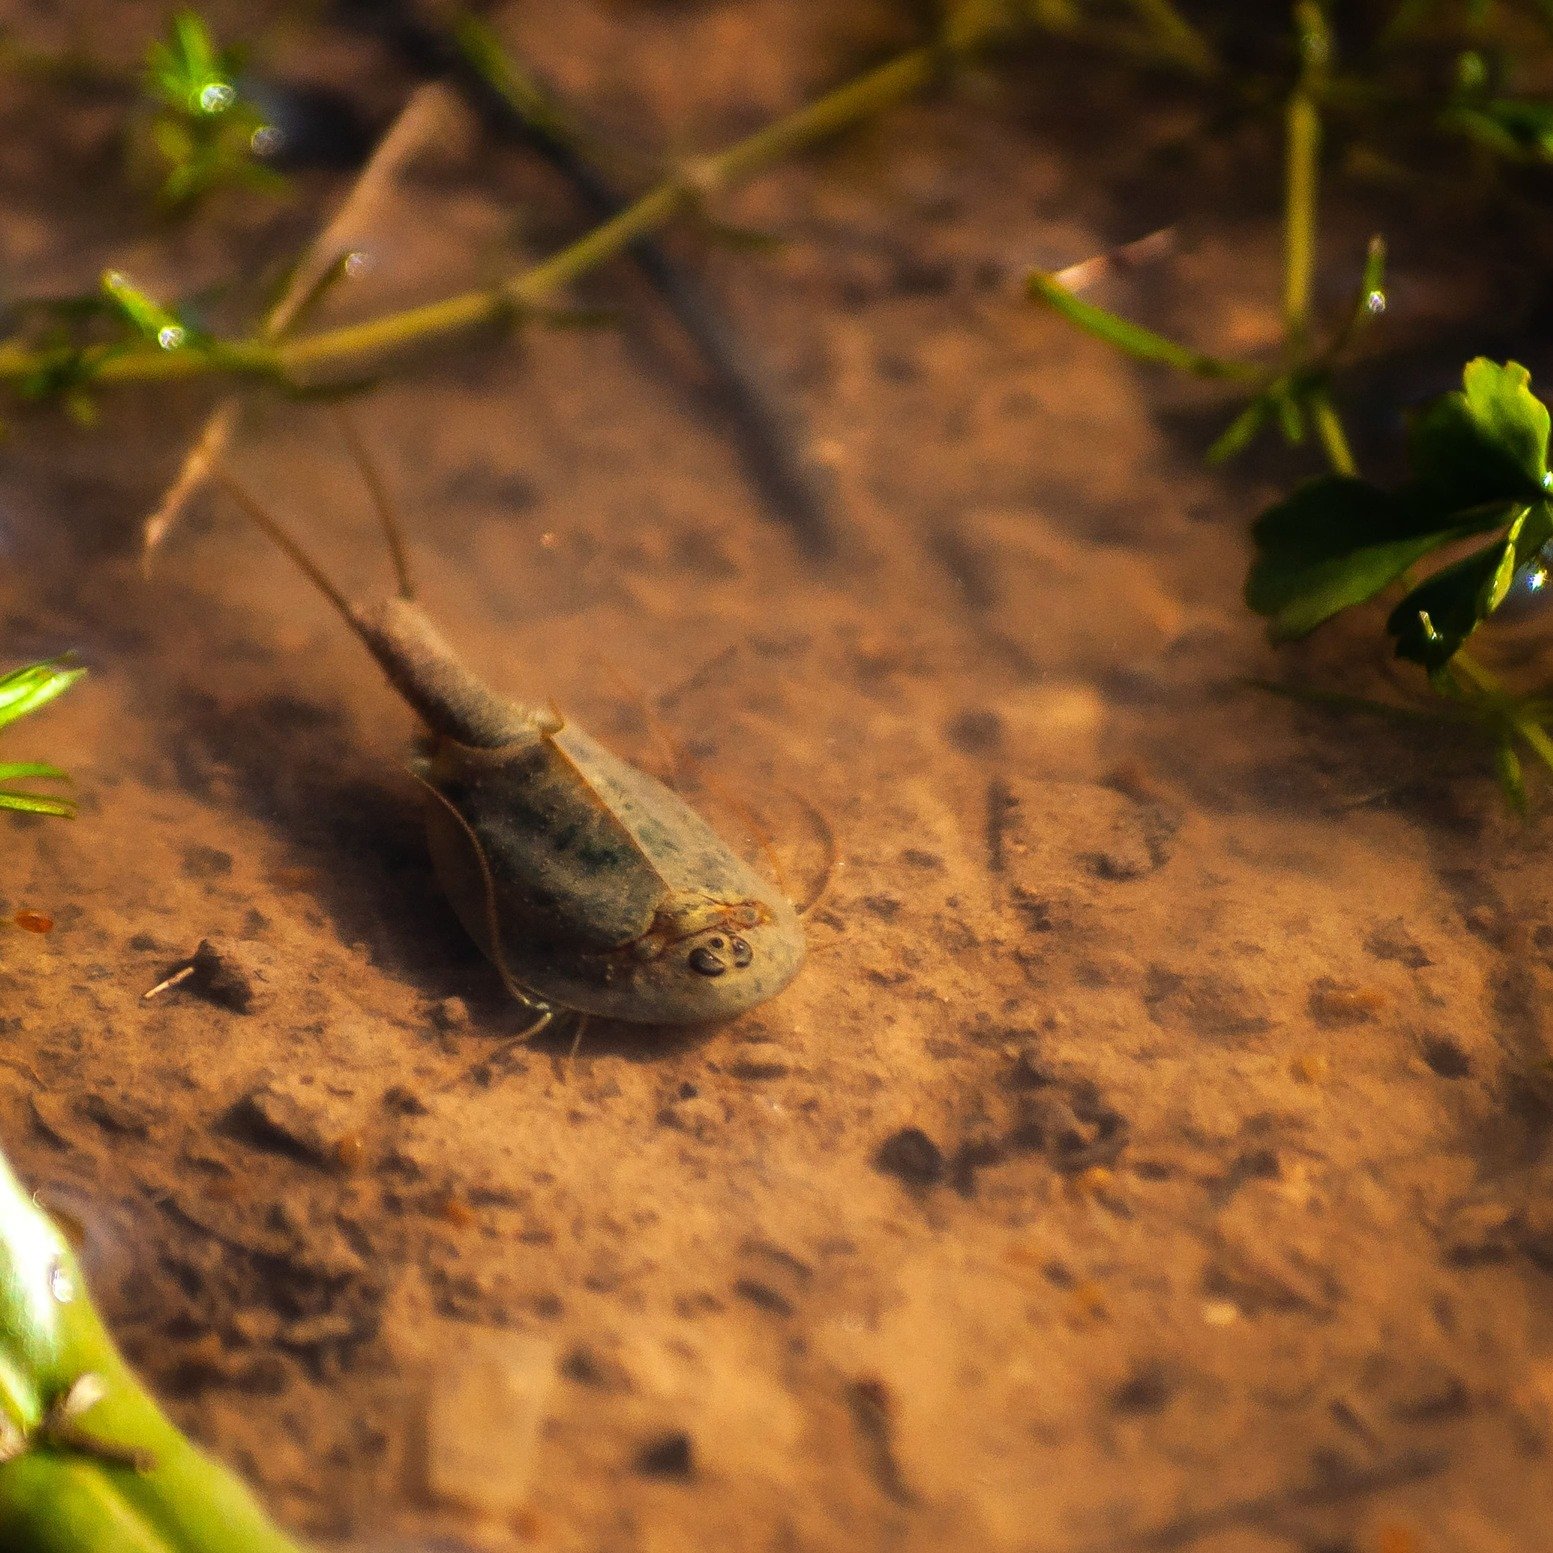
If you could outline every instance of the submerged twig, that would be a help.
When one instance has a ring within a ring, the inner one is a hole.
[[[807,450],[807,439],[791,410],[782,404],[754,345],[730,321],[695,275],[674,260],[653,237],[643,234],[625,250],[660,297],[706,369],[714,397],[731,422],[754,479],[807,550],[822,555],[834,547],[833,525],[827,488]],[[410,68],[445,75],[494,133],[537,153],[569,183],[596,222],[619,215],[627,201],[601,172],[547,89],[518,67],[484,24],[468,17],[451,29],[424,21],[409,0],[390,0],[371,9],[369,25]]]
[[[725,190],[919,93],[937,80],[954,54],[973,46],[974,37],[953,51],[938,43],[911,49],[716,154],[702,157],[659,183],[613,217],[541,263],[517,272],[502,283],[328,330],[275,340],[262,331],[236,341],[204,340],[200,349],[171,349],[150,343],[90,347],[82,352],[79,368],[94,385],[227,374],[295,382],[306,372],[393,353],[523,315],[538,308],[578,278],[623,253],[638,238],[661,227],[714,192]],[[0,381],[25,382],[47,364],[41,352],[21,340],[0,341]]]
[[[378,144],[333,216],[310,244],[260,326],[261,339],[279,341],[318,297],[347,253],[351,233],[401,171],[406,161],[425,140],[446,99],[439,88],[428,84],[412,94]],[[167,536],[233,440],[241,418],[242,404],[238,395],[225,396],[209,416],[159,504],[142,525],[142,553],[147,559]]]

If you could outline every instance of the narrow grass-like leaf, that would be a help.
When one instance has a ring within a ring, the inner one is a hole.
[[[0,676],[0,728],[40,708],[59,695],[84,674],[84,669],[63,665],[62,659],[50,662],[28,665]]]
[[[32,778],[42,778],[67,783],[72,781],[70,775],[58,767],[47,762],[0,762],[0,782],[8,782],[16,780]]]
[[[496,92],[530,127],[562,143],[580,147],[583,138],[553,96],[536,80],[521,68],[493,29],[484,21],[467,10],[457,15],[452,32],[454,43],[463,58],[492,91]]]
[[[1524,816],[1530,811],[1521,760],[1513,745],[1506,739],[1496,745],[1494,754],[1496,774],[1507,802],[1512,809]]]
[[[0,809],[64,818],[75,818],[76,812],[74,804],[69,800],[28,793],[14,792],[0,788]]]
[[[1275,412],[1274,401],[1267,393],[1256,395],[1230,423],[1210,447],[1205,456],[1210,466],[1229,462],[1243,452],[1271,420]]]
[[[1456,104],[1441,114],[1441,122],[1497,154],[1511,160],[1542,161],[1553,159],[1553,104],[1525,98],[1499,98],[1481,102]]]
[[[1048,272],[1034,271],[1026,278],[1027,293],[1031,299],[1045,303],[1074,325],[1137,360],[1163,365],[1200,377],[1216,379],[1242,379],[1256,375],[1257,370],[1247,364],[1200,353],[1077,297]]]
[[[1334,337],[1326,354],[1326,359],[1329,363],[1344,353],[1385,311],[1387,304],[1385,287],[1388,250],[1383,236],[1374,235],[1368,244],[1365,262],[1349,313]]]

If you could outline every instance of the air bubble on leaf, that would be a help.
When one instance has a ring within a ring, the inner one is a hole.
[[[222,81],[213,81],[203,86],[199,91],[197,99],[200,110],[205,113],[213,115],[223,112],[231,106],[235,99],[236,94],[234,89],[229,83]]]
[[[58,1305],[70,1303],[75,1297],[75,1284],[68,1269],[61,1260],[55,1260],[49,1268],[49,1287],[51,1295]]]
[[[186,332],[183,327],[175,324],[169,324],[160,329],[157,336],[158,343],[161,348],[168,351],[176,350],[182,346],[186,339]]]
[[[1553,596],[1553,547],[1544,547],[1535,557],[1517,571],[1495,616],[1496,620],[1507,623],[1523,619],[1544,619]]]
[[[1388,304],[1386,293],[1380,289],[1373,289],[1367,293],[1364,304],[1367,312],[1372,315],[1379,315],[1385,312]]]
[[[272,124],[264,124],[255,129],[250,138],[250,148],[254,155],[262,157],[277,155],[284,146],[286,137],[280,128]]]
[[[374,255],[364,250],[352,250],[345,258],[343,264],[344,273],[349,278],[355,278],[371,270],[375,263]]]

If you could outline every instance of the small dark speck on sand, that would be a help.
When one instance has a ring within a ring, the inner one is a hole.
[[[874,1163],[879,1170],[895,1177],[909,1187],[921,1190],[937,1184],[943,1177],[945,1165],[942,1151],[926,1133],[917,1127],[908,1127],[895,1132],[881,1144],[874,1157]]]
[[[692,1439],[684,1430],[669,1430],[648,1441],[637,1454],[636,1467],[639,1472],[650,1477],[685,1480],[694,1474],[694,1456]]]

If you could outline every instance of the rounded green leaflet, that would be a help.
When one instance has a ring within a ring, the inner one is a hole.
[[[0,1156],[0,1547],[8,1553],[300,1553],[299,1546],[279,1532],[236,1476],[196,1448],[164,1415],[120,1355],[90,1300],[76,1259],[62,1233],[23,1188],[6,1161]]]

